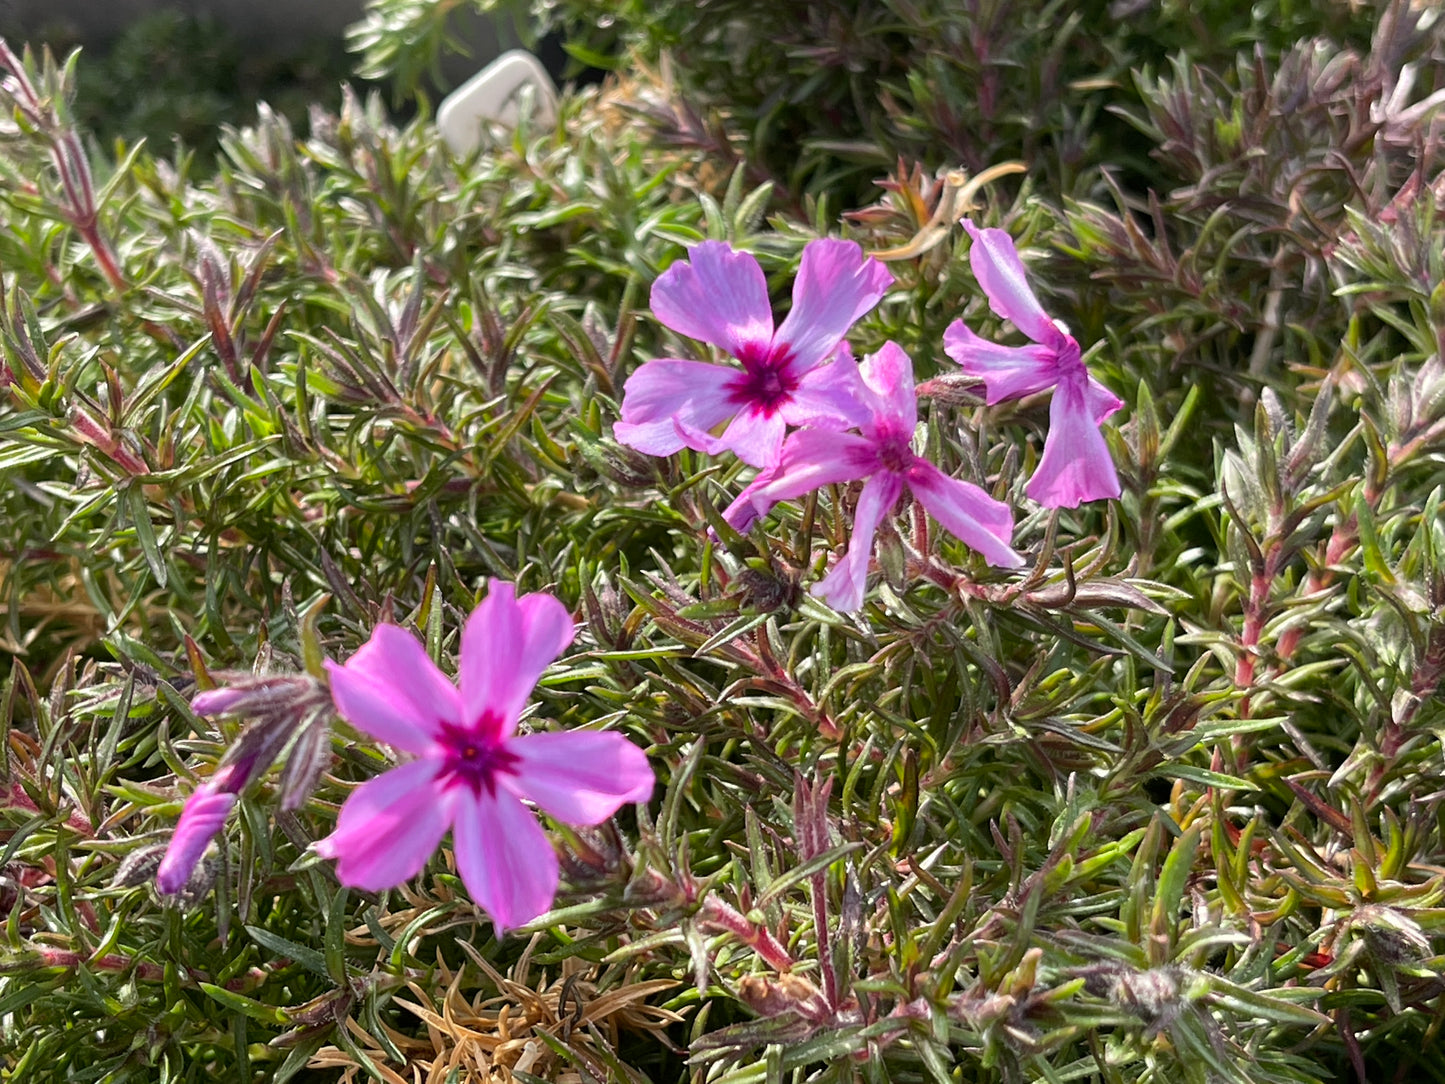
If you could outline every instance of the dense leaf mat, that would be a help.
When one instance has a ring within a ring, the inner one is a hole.
[[[471,160],[451,157],[425,120],[394,128],[378,100],[315,115],[304,139],[271,110],[225,136],[214,176],[160,147],[88,145],[65,105],[72,73],[39,56],[0,55],[8,120],[0,131],[4,384],[0,421],[1,720],[0,1080],[1216,1081],[1439,1080],[1445,880],[1440,682],[1445,670],[1445,304],[1439,99],[1445,84],[1445,30],[1429,5],[1259,4],[1240,22],[1234,4],[902,4],[812,4],[796,35],[762,35],[751,5],[617,4],[575,55],[625,47],[626,76],[566,98],[556,127],[500,132]],[[498,941],[443,850],[414,881],[381,895],[345,890],[309,846],[332,830],[341,800],[394,759],[298,691],[281,765],[250,788],[181,899],[160,897],[153,876],[184,800],[254,720],[198,718],[191,696],[257,674],[308,688],[388,620],[412,629],[450,673],[461,624],[493,577],[560,597],[581,624],[576,643],[539,684],[534,727],[609,727],[645,749],[660,782],[652,800],[593,830],[552,825],[564,882],[553,913]],[[896,285],[852,331],[855,351],[897,341],[917,363],[927,456],[1014,508],[1022,572],[996,572],[908,507],[884,524],[864,609],[842,616],[806,593],[846,545],[856,493],[842,486],[780,509],[740,536],[720,516],[749,475],[726,456],[645,457],[612,439],[625,379],[646,360],[691,351],[648,313],[650,284],[695,242],[718,238],[755,254],[782,300],[807,240],[826,233],[890,251]],[[939,346],[950,321],[1015,344],[973,281],[946,171],[1024,163],[976,193],[974,218],[1015,238],[1039,294],[1125,408],[1104,425],[1124,496],[1050,513],[1025,498],[1049,411],[1046,395],[990,407]],[[375,73],[418,68],[402,31],[453,6],[388,0],[357,37]],[[317,789],[296,809],[280,800],[313,770]]]

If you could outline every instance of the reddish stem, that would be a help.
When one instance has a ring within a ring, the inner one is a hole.
[[[0,807],[12,808],[38,814],[44,812],[27,794],[18,780],[14,780],[5,788],[0,790]],[[94,836],[94,828],[90,821],[77,810],[73,809],[66,816],[65,824],[83,836],[90,837]]]
[[[700,925],[731,934],[754,950],[771,967],[780,972],[790,971],[796,962],[785,948],[770,931],[764,927],[755,925],[739,912],[714,895],[709,895],[703,902]]]

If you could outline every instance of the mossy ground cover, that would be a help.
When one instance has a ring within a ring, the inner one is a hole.
[[[1445,616],[1445,306],[1439,101],[1445,82],[1445,28],[1430,5],[1048,4],[812,3],[779,33],[774,3],[558,5],[543,12],[581,58],[619,67],[607,85],[567,96],[555,126],[522,125],[458,160],[423,118],[398,128],[376,98],[314,113],[304,134],[270,109],[222,136],[215,171],[168,147],[88,143],[67,105],[73,73],[38,55],[6,55],[0,168],[5,403],[0,409],[0,643],[9,657],[0,699],[0,1079],[59,1080],[1292,1081],[1441,1079]],[[412,629],[451,674],[461,626],[493,577],[559,596],[579,623],[578,639],[538,686],[532,730],[611,729],[643,748],[659,780],[654,797],[594,829],[548,824],[564,876],[552,913],[500,939],[464,890],[449,846],[399,889],[349,891],[313,852],[346,796],[397,758],[298,692],[278,766],[251,785],[183,897],[159,896],[153,875],[186,798],[259,720],[192,713],[195,693],[259,676],[309,689],[387,621]],[[1012,506],[1023,571],[996,572],[909,506],[883,525],[864,609],[840,615],[808,593],[847,542],[857,491],[840,485],[731,533],[719,515],[751,474],[724,455],[644,456],[612,439],[626,380],[646,360],[696,351],[649,314],[650,284],[704,238],[754,252],[784,302],[806,242],[824,234],[888,254],[895,285],[849,336],[860,357],[894,340],[915,359],[928,458]],[[1014,344],[973,279],[949,170],[1024,164],[973,194],[971,217],[1016,239],[1036,289],[1125,408],[1104,424],[1123,496],[1050,512],[1024,497],[1049,417],[1048,395],[989,407],[940,348],[951,320]],[[422,71],[451,5],[383,0],[353,38],[371,75]]]

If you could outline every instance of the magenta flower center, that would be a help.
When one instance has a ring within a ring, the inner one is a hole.
[[[912,451],[910,435],[896,430],[897,426],[892,423],[887,423],[874,433],[874,449],[878,465],[882,470],[901,475],[907,473],[912,467],[918,457]]]
[[[1080,344],[1071,336],[1064,335],[1064,344],[1059,350],[1055,364],[1061,380],[1064,376],[1077,372],[1087,372],[1082,362]]]
[[[791,399],[799,384],[799,378],[792,373],[792,357],[786,349],[775,352],[763,347],[742,350],[739,359],[747,370],[727,384],[730,399],[740,407],[749,407],[766,417],[770,417]]]
[[[490,797],[495,791],[499,774],[516,774],[518,758],[506,748],[505,744],[487,736],[486,731],[493,729],[485,718],[476,729],[465,729],[444,724],[439,740],[443,753],[443,766],[438,778],[446,786],[463,785],[479,796],[485,791]]]

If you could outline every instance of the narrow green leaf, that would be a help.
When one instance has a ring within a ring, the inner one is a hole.
[[[167,583],[167,565],[160,551],[146,498],[140,485],[132,484],[126,491],[127,506],[130,519],[136,530],[137,539],[158,586],[164,588]]]
[[[239,1013],[273,1027],[286,1024],[287,1020],[284,1010],[252,999],[207,982],[203,982],[198,985],[210,997],[231,1012]]]
[[[244,928],[249,936],[260,945],[291,960],[301,966],[323,978],[331,977],[326,957],[323,953],[292,941],[263,928],[247,924]]]
[[[1162,867],[1157,884],[1151,916],[1151,926],[1154,936],[1150,946],[1164,938],[1171,944],[1175,935],[1181,901],[1191,873],[1201,840],[1202,827],[1197,822],[1176,839]],[[1150,961],[1156,964],[1167,962],[1167,956]]]
[[[763,908],[779,898],[791,888],[805,881],[815,873],[826,869],[836,862],[851,854],[863,849],[865,845],[861,842],[850,842],[830,849],[782,874],[772,881],[765,892],[755,900],[754,907]]]

